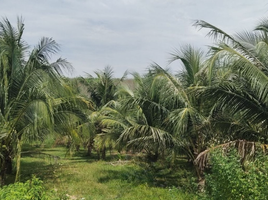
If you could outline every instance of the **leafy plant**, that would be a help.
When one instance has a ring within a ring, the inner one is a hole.
[[[248,160],[242,163],[240,158],[235,150],[232,150],[226,153],[222,153],[221,151],[216,151],[212,153],[210,161],[212,165],[211,172],[206,175],[206,198],[218,200],[216,199],[265,199],[268,195],[267,186],[268,188],[268,178],[267,174],[268,170],[268,161],[267,156],[260,153],[255,156],[254,160]]]
[[[24,183],[20,182],[17,182],[13,184],[7,185],[0,189],[0,199],[3,200],[48,200],[52,199],[56,200],[61,198],[54,197],[56,196],[51,192],[45,192],[43,185],[43,181],[34,176],[29,180]]]

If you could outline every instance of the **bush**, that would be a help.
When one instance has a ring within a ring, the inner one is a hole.
[[[268,174],[268,160],[266,155],[260,154],[255,156],[254,160],[244,162],[242,166],[240,159],[236,151],[231,151],[225,155],[221,152],[218,151],[211,154],[211,160],[212,168],[210,173],[205,175],[206,181],[206,199],[267,199],[268,195]]]
[[[3,200],[48,200],[55,199],[55,197],[53,197],[52,193],[47,193],[44,191],[43,182],[34,176],[32,179],[27,181],[24,183],[18,182],[14,184],[7,185],[0,189],[0,199]]]

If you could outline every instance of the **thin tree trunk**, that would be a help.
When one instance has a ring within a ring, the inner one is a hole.
[[[15,182],[18,182],[20,179],[20,174],[21,158],[21,149],[22,141],[19,139],[18,138],[17,145],[17,153],[16,168],[16,173]]]
[[[12,163],[12,159],[10,154],[8,153],[6,157],[5,158],[5,170],[6,174],[11,174],[12,172],[13,167]]]
[[[105,160],[106,156],[106,149],[105,145],[102,149],[101,154],[102,152],[101,156],[102,154],[102,159]]]
[[[90,156],[91,156],[92,152],[92,147],[89,145],[87,145],[87,155]]]
[[[12,161],[11,156],[9,151],[5,150],[3,152],[3,158],[1,160],[1,170],[0,174],[1,182],[1,186],[5,185],[6,175],[7,174],[11,174],[12,172]]]
[[[198,166],[194,163],[193,163],[196,173],[198,180],[199,181],[203,180],[202,176],[202,172]]]
[[[4,186],[5,184],[6,172],[6,168],[5,164],[6,166],[5,159],[6,158],[3,158],[1,164],[2,164],[1,167],[1,174],[0,172],[1,180],[1,186]]]
[[[92,139],[91,138],[87,145],[87,155],[90,156],[91,156],[93,147],[94,140]]]

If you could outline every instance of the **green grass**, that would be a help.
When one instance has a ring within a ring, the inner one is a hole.
[[[192,194],[186,193],[168,184],[171,179],[179,182],[178,178],[172,174],[170,170],[161,170],[155,173],[158,169],[152,171],[147,167],[142,167],[132,160],[126,161],[118,161],[117,156],[108,158],[109,161],[97,161],[95,157],[91,158],[85,156],[83,152],[82,152],[71,157],[66,157],[66,148],[60,147],[55,148],[34,148],[36,152],[40,151],[46,154],[33,154],[29,153],[23,155],[21,163],[21,181],[26,181],[34,174],[44,181],[44,185],[47,190],[53,190],[64,199],[65,194],[71,197],[70,199],[103,200],[117,199],[121,200],[125,199],[130,200],[142,199],[146,200],[173,199],[179,200],[196,199],[196,196]],[[47,154],[60,157],[59,161],[44,155]],[[34,149],[23,149],[27,151]]]

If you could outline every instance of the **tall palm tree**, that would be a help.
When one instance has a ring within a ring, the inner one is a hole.
[[[10,173],[12,169],[12,158],[17,157],[17,168],[16,181],[19,177],[21,145],[23,137],[39,137],[49,131],[53,130],[54,125],[57,120],[62,120],[62,111],[74,109],[74,102],[72,94],[63,82],[61,73],[63,68],[70,68],[71,66],[67,61],[61,58],[52,63],[49,62],[51,55],[55,53],[60,49],[58,45],[52,38],[42,38],[39,44],[33,49],[27,58],[26,54],[28,50],[26,43],[22,39],[24,27],[22,19],[18,19],[17,28],[14,28],[6,18],[0,24],[0,113],[1,145],[0,150],[1,156],[0,160],[1,166],[1,180],[3,185],[6,173]]]

